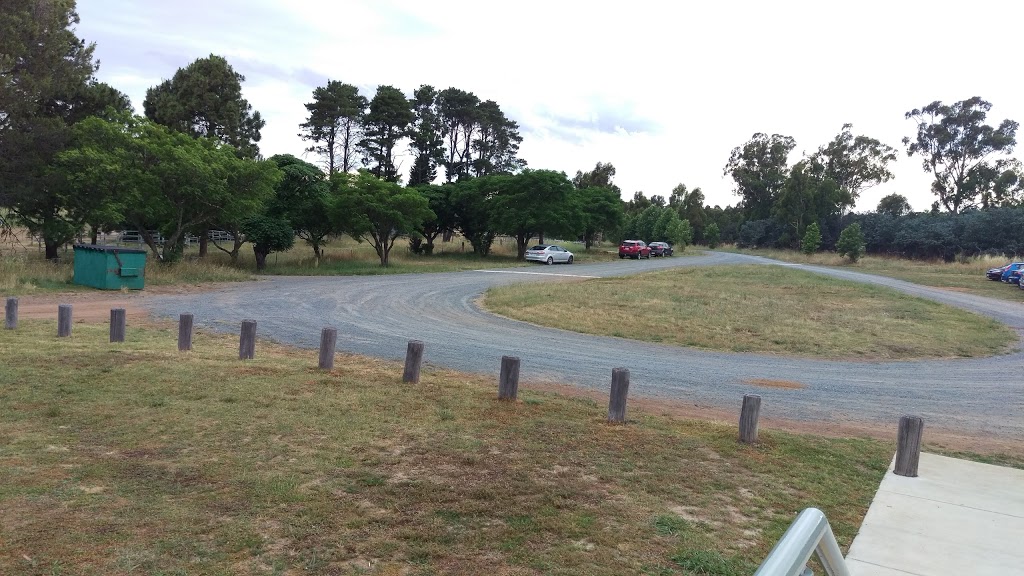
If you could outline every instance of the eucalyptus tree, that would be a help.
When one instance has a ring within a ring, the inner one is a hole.
[[[375,177],[388,182],[397,182],[399,178],[398,168],[395,163],[395,150],[401,140],[409,135],[409,128],[415,118],[411,103],[400,90],[391,86],[383,85],[378,88],[374,98],[370,101],[369,110],[363,120],[363,137],[358,144],[363,156],[363,163]]]

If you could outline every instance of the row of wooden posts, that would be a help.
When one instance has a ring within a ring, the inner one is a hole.
[[[903,416],[899,423],[895,469],[897,475],[916,477],[923,429],[923,419],[915,416]],[[626,402],[629,388],[630,374],[627,368],[613,368],[612,373],[607,422],[622,425],[626,420]],[[743,395],[739,421],[739,442],[754,444],[758,441],[758,427],[761,404],[760,395]],[[513,356],[503,356],[501,360],[498,387],[498,400],[517,401],[520,369],[520,358]],[[419,383],[424,350],[423,341],[413,340],[408,342],[402,380],[407,383]],[[337,329],[324,327],[321,332],[318,365],[320,369],[333,370],[336,352]],[[247,360],[255,358],[257,321],[244,319],[241,324],[238,359]],[[179,316],[178,351],[191,351],[194,316],[190,313],[184,313]],[[124,342],[126,330],[126,311],[121,307],[110,311],[110,342]],[[58,337],[70,337],[72,324],[72,305],[62,303],[58,308]],[[5,329],[16,329],[18,321],[18,298],[7,298],[5,310]]]

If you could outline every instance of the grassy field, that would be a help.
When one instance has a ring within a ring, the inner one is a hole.
[[[516,404],[495,401],[496,379],[427,368],[419,385],[401,385],[399,363],[341,356],[333,373],[315,371],[315,354],[260,342],[255,361],[237,361],[237,339],[198,333],[193,353],[178,354],[172,327],[129,328],[128,344],[107,344],[107,327],[76,323],[73,338],[57,341],[53,322],[33,321],[0,335],[0,561],[0,573],[25,575],[200,574],[554,574],[749,575],[800,510],[811,505],[825,510],[841,544],[848,547],[890,459],[894,446],[869,439],[828,439],[763,430],[758,447],[738,444],[734,425],[680,420],[633,411],[625,427],[605,424],[605,408],[594,401],[525,390]]]
[[[795,250],[734,250],[741,253],[757,255],[790,262],[846,268],[862,272],[891,277],[917,284],[1019,302],[1024,301],[1024,292],[1013,285],[987,280],[984,274],[988,269],[1005,265],[1011,261],[1005,258],[986,256],[951,262],[910,260],[892,257],[876,256],[864,256],[856,264],[827,251],[807,256]]]
[[[392,251],[388,268],[382,268],[372,245],[343,237],[329,243],[319,267],[315,265],[312,249],[301,240],[289,251],[269,255],[267,275],[365,275],[460,271],[487,268],[523,266],[527,264],[515,259],[515,242],[504,238],[495,241],[491,255],[485,258],[475,256],[467,242],[464,250],[461,238],[448,243],[437,242],[435,255],[427,256],[414,255],[408,250],[406,241],[400,240]],[[27,240],[18,246],[6,246],[0,250],[0,293],[25,295],[43,292],[93,290],[72,284],[73,268],[73,254],[71,250],[61,252],[62,260],[57,263],[46,262],[38,251],[27,245]],[[243,246],[237,262],[232,263],[228,255],[218,250],[211,243],[208,257],[202,260],[196,258],[197,249],[194,245],[187,250],[182,261],[170,264],[156,264],[151,254],[147,256],[146,279],[147,286],[163,286],[251,280],[255,272],[255,261],[250,245]],[[574,253],[576,263],[617,260],[613,245],[595,246],[589,251],[575,241],[561,244]]]
[[[832,279],[786,267],[749,265],[724,267],[678,269],[632,276],[627,282],[619,278],[597,279],[571,283],[515,285],[488,290],[484,301],[486,308],[508,317],[574,331],[716,350],[777,353],[830,358],[863,359],[896,359],[986,356],[1003,352],[1018,340],[1010,329],[990,319],[888,289]]]

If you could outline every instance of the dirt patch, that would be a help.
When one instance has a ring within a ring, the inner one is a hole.
[[[73,319],[75,323],[104,323],[109,321],[111,308],[124,308],[129,319],[149,319],[149,312],[142,304],[147,297],[167,295],[196,294],[217,289],[236,283],[214,283],[199,285],[159,286],[140,291],[109,291],[54,293],[19,297],[18,313],[19,319],[51,319],[56,321],[58,304],[71,304],[73,308]]]
[[[798,382],[785,380],[776,380],[770,379],[756,378],[754,379],[748,379],[743,381],[744,383],[759,387],[783,389],[801,389],[806,388],[804,384]]]

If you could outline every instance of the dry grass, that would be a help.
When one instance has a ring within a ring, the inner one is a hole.
[[[701,348],[739,352],[761,352],[848,359],[900,359],[986,356],[1007,351],[1018,339],[1008,327],[987,318],[887,289],[832,279],[786,267],[749,265],[725,267],[680,269],[638,275],[625,280],[618,278],[598,279],[569,283],[518,285],[490,289],[484,301],[489,309],[512,318],[574,331]]]
[[[1012,260],[1003,257],[983,256],[951,262],[911,260],[884,256],[864,256],[856,264],[831,252],[820,252],[808,256],[796,251],[786,250],[735,250],[742,253],[768,257],[789,262],[838,267],[895,278],[917,284],[1018,302],[1024,301],[1024,292],[1013,285],[987,280],[984,274],[988,269],[1005,265]]]
[[[891,456],[893,446],[867,439],[824,439],[764,430],[756,448],[736,443],[734,426],[673,419],[632,410],[628,426],[605,425],[603,408],[593,401],[524,390],[519,403],[497,403],[494,379],[427,368],[419,386],[401,385],[399,363],[341,356],[332,374],[312,370],[316,354],[260,342],[255,361],[237,361],[237,339],[199,333],[192,354],[178,354],[172,328],[130,329],[125,345],[106,344],[106,327],[78,324],[72,339],[56,340],[52,322],[25,321],[17,332],[0,331],[0,546],[0,573],[28,575],[211,574],[750,574],[802,507],[824,508],[843,546],[849,545]]]

